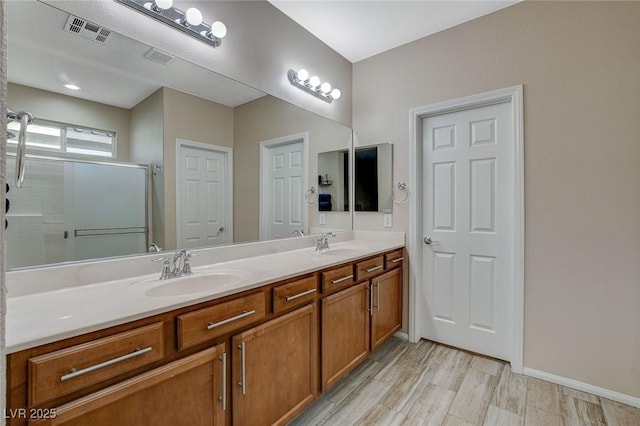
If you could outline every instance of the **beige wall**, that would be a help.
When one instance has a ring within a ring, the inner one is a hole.
[[[233,147],[234,137],[234,114],[232,108],[203,99],[183,92],[168,88],[163,88],[164,157],[163,177],[164,176],[165,249],[175,249],[176,243],[176,139],[180,139],[226,147]]]
[[[308,131],[309,139],[309,162],[308,185],[317,187],[317,153],[348,148],[351,142],[352,129],[268,95],[235,108],[234,113],[234,238],[236,242],[259,240],[259,220],[260,142]],[[321,227],[329,229],[351,229],[351,220],[349,212],[326,212],[327,224]],[[309,206],[309,227],[320,227],[317,221],[317,203]]]
[[[164,25],[113,1],[77,1],[43,0],[43,2],[98,24],[196,64],[246,84],[329,118],[350,126],[352,106],[351,100],[352,64],[340,55],[266,1],[190,1],[175,0],[174,5],[182,10],[195,6],[201,10],[206,21],[219,20],[225,23],[229,33],[219,48],[213,48],[209,45],[170,29]],[[343,94],[341,99],[330,104],[323,102],[292,86],[287,79],[286,72],[291,69],[305,68],[339,88]]]
[[[8,87],[8,102],[11,108],[16,111],[29,111],[37,118],[116,132],[117,142],[117,161],[129,161],[129,111],[125,109],[42,90],[9,82]]]
[[[164,168],[163,151],[164,147],[163,132],[163,89],[159,89],[130,110],[130,160],[135,163],[146,164],[152,164],[151,190],[152,194],[151,201],[152,219],[150,237],[150,241],[154,242],[161,247],[165,248],[165,239],[164,190]],[[160,167],[153,167],[155,165]]]
[[[524,83],[525,179],[525,366],[640,398],[640,141],[640,2],[525,2],[354,64],[354,130],[361,145],[386,140],[395,141],[394,181],[409,180],[409,108]],[[408,207],[394,209],[394,229],[408,231]],[[356,219],[355,229],[378,229],[382,225]]]

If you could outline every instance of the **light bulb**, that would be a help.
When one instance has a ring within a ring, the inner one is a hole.
[[[309,74],[307,70],[305,69],[300,69],[297,73],[297,77],[299,81],[305,81],[309,78]]]
[[[309,85],[312,87],[317,87],[319,84],[320,86],[320,80],[318,76],[312,76],[309,80]]]
[[[322,83],[321,87],[320,85],[320,89],[324,94],[328,94],[331,90],[331,86],[330,83],[326,82],[324,83]]]
[[[220,39],[224,37],[227,33],[227,29],[224,23],[223,23],[219,21],[215,21],[211,26],[211,34],[216,37]]]
[[[340,98],[341,96],[341,92],[339,89],[335,88],[331,91],[331,93],[330,94],[332,98],[336,100]]]
[[[185,14],[186,22],[190,25],[197,26],[201,24],[203,19],[202,14],[197,8],[188,8]]]
[[[155,6],[160,9],[163,10],[171,8],[173,4],[173,0],[155,0],[154,3]]]

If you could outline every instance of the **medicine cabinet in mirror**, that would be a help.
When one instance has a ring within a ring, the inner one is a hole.
[[[322,212],[347,212],[350,210],[349,185],[349,150],[343,149],[318,154],[318,180],[317,182],[319,190],[318,199],[318,210]]]
[[[281,164],[302,166],[294,191],[279,211],[296,213],[284,218],[306,233],[353,229],[347,198],[335,206],[340,210],[319,224],[319,198],[304,196],[311,187],[318,187],[318,175],[330,173],[318,171],[318,153],[326,150],[351,151],[352,130],[345,126],[105,28],[106,40],[90,39],[86,33],[70,30],[70,24],[87,21],[44,3],[30,0],[7,3],[8,27],[8,107],[14,111],[30,111],[36,119],[28,128],[27,167],[23,189],[12,185],[7,196],[10,201],[6,230],[8,268],[21,267],[145,252],[152,242],[166,250],[245,242],[276,237],[261,229],[260,212],[266,210],[260,188],[264,180],[260,161],[261,147],[276,139],[304,134],[305,149]],[[8,170],[15,168],[15,141],[8,141]],[[274,184],[267,196],[272,205],[283,200]],[[65,1],[55,4],[64,9]]]
[[[375,145],[356,147],[354,151],[355,186],[355,211],[359,211],[391,213],[393,204],[392,194],[393,158],[393,145],[389,142]]]

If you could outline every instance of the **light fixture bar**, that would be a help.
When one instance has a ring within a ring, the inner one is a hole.
[[[330,103],[334,100],[340,98],[341,92],[337,89],[331,90],[331,86],[327,83],[320,84],[319,79],[315,76],[308,79],[308,72],[304,70],[297,71],[293,70],[289,70],[287,76],[291,84],[296,87],[326,102]],[[323,92],[323,89],[328,85],[328,90]],[[304,73],[304,77],[300,75]]]
[[[220,22],[215,22],[210,26],[203,22],[196,24],[188,24],[188,13],[182,11],[172,6],[172,2],[168,2],[171,6],[165,9],[158,6],[159,1],[149,0],[113,0],[119,3],[129,7],[193,37],[214,47],[219,47],[226,32],[226,27]],[[222,34],[219,38],[212,33]],[[201,13],[195,9],[199,15]]]

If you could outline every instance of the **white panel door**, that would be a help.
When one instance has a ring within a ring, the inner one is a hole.
[[[228,177],[226,153],[181,145],[180,150],[180,177],[177,209],[181,209],[178,215],[180,219],[180,236],[179,247],[184,249],[209,246],[228,243],[227,222],[227,181]]]
[[[422,282],[425,290],[427,311],[424,316],[426,324],[422,324],[422,337],[509,361],[511,355],[512,329],[511,325],[514,257],[510,248],[513,240],[514,154],[513,125],[509,102],[472,109],[424,118],[422,122],[423,164],[423,218],[424,244],[422,254]]]
[[[267,204],[265,210],[267,217],[264,222],[268,228],[262,233],[266,239],[288,238],[292,236],[294,231],[303,229],[304,201],[304,153],[302,141],[288,144],[276,146],[268,149],[267,160],[267,184],[265,188],[266,192],[263,196]]]

